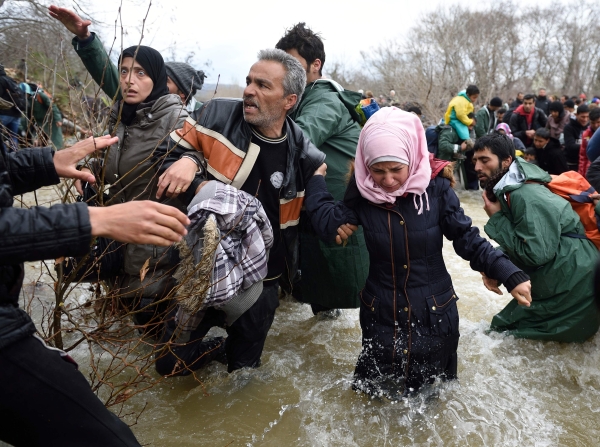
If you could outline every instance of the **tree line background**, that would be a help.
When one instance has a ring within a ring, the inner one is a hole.
[[[546,7],[534,6],[525,7],[516,2],[498,2],[478,5],[477,9],[457,5],[422,13],[421,19],[397,39],[386,41],[366,52],[361,52],[362,60],[360,67],[349,66],[330,53],[325,68],[328,75],[350,90],[371,89],[375,94],[386,94],[393,88],[401,100],[419,104],[430,119],[435,120],[441,117],[450,98],[471,83],[477,84],[482,92],[480,105],[497,95],[506,100],[514,97],[518,91],[529,92],[545,86],[550,94],[600,94],[600,6],[600,2],[588,1],[556,2]],[[68,97],[63,88],[80,82],[88,86],[89,80],[70,43],[72,37],[62,25],[47,16],[47,5],[36,0],[0,0],[0,60],[8,67],[16,67],[26,62],[29,77],[43,84],[47,91],[57,90],[56,85],[63,87],[56,94],[58,103],[65,107]],[[88,17],[85,1],[78,4],[81,16]],[[167,50],[166,59],[175,59],[176,49]],[[102,36],[105,44],[110,46],[115,36]],[[215,95],[211,85],[200,95]],[[216,97],[232,93],[217,89]],[[218,75],[218,63],[213,69]]]
[[[517,2],[498,2],[487,5],[476,11],[462,6],[451,6],[445,9],[424,13],[420,21],[407,31],[404,38],[385,42],[368,52],[362,52],[363,63],[359,69],[347,67],[341,62],[330,64],[328,68],[331,77],[350,89],[370,89],[376,94],[387,94],[392,88],[402,101],[418,103],[430,120],[436,121],[442,117],[449,100],[469,84],[477,84],[481,91],[479,104],[487,103],[493,96],[499,96],[505,100],[515,97],[517,92],[536,92],[541,87],[547,88],[549,94],[600,95],[600,2],[574,1],[567,4],[556,2],[547,7],[521,7]]]

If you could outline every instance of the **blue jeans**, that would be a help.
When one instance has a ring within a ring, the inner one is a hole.
[[[2,149],[3,155],[6,156],[8,151],[4,144],[4,139],[10,139],[10,145],[9,147],[11,151],[16,151],[18,148],[18,132],[20,121],[20,117],[16,116],[0,115],[0,145]]]

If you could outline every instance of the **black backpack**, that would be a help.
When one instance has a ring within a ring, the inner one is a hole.
[[[26,111],[26,94],[19,87],[15,81],[11,78],[7,76],[0,76],[0,98],[11,103],[20,111]]]

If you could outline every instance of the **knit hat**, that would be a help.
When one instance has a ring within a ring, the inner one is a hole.
[[[491,99],[489,105],[492,106],[498,107],[502,107],[502,102],[501,98],[497,97],[495,97]]]
[[[176,85],[181,92],[188,97],[193,97],[196,93],[196,91],[201,89],[206,77],[205,73],[201,70],[196,71],[193,67],[186,63],[178,62],[168,62],[164,65],[166,66],[167,75]]]

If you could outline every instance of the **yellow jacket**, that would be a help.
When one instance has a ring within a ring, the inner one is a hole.
[[[473,113],[474,109],[473,104],[466,94],[466,91],[461,91],[458,95],[451,100],[445,114],[445,122],[447,126],[453,118],[458,120],[467,126],[470,126],[473,122],[472,118],[467,117],[469,114]]]

